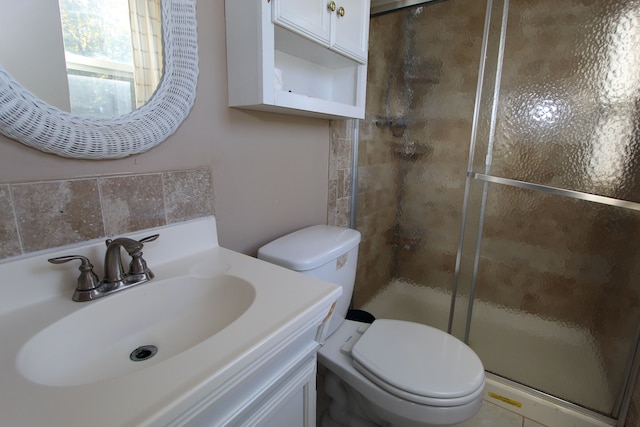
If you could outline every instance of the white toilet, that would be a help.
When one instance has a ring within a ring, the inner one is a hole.
[[[438,329],[412,322],[377,318],[372,324],[346,319],[355,280],[360,234],[357,230],[320,225],[300,230],[279,238],[259,249],[257,258],[342,286],[343,294],[337,302],[333,315],[321,337],[322,346],[318,354],[319,362],[328,369],[325,379],[325,391],[331,399],[328,410],[322,418],[322,427],[340,426],[361,427],[387,426],[404,427],[442,426],[463,422],[477,413],[481,405],[485,381],[484,368],[478,356],[460,340]]]

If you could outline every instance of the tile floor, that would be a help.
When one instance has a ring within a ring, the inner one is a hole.
[[[504,409],[490,402],[484,401],[478,414],[471,419],[465,422],[451,427],[546,427],[544,425],[525,418],[517,414]],[[319,397],[318,408],[320,414],[326,408],[325,404],[322,400],[323,398],[321,389],[318,389],[318,399]],[[317,425],[321,427],[320,416]]]
[[[479,413],[469,420],[463,423],[454,425],[460,427],[544,427],[544,425],[528,419],[517,414],[504,409],[490,402],[484,401]]]

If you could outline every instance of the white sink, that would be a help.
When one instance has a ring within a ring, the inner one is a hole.
[[[73,302],[72,298],[78,275],[77,266],[49,264],[48,258],[72,254],[89,257],[101,277],[105,246],[103,239],[0,262],[0,423],[4,426],[27,426],[102,427],[123,426],[150,427],[185,426],[185,416],[194,417],[206,405],[216,404],[216,411],[235,411],[233,405],[246,401],[233,393],[254,393],[252,388],[238,386],[254,375],[275,375],[278,370],[259,371],[257,367],[282,361],[281,351],[298,342],[301,350],[315,351],[318,328],[327,323],[331,307],[342,291],[339,287],[218,246],[215,217],[209,217],[133,233],[126,237],[139,239],[159,232],[159,240],[144,244],[144,258],[156,276],[152,281],[88,302]],[[144,345],[157,346],[157,354],[143,361],[132,361],[129,354]],[[129,261],[123,250],[123,262]]]
[[[242,315],[251,305],[256,295],[254,287],[248,281],[229,275],[211,277],[182,276],[162,281],[152,281],[107,297],[92,303],[50,325],[30,339],[20,350],[17,357],[17,368],[27,379],[40,384],[52,386],[74,386],[92,383],[124,375],[156,364],[174,356],[196,345],[220,331]]]

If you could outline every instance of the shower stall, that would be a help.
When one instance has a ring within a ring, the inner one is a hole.
[[[480,356],[487,371],[550,399],[612,419],[623,418],[638,369],[635,364],[640,322],[640,55],[640,0],[448,0],[412,6],[371,17],[366,119],[359,122],[356,226],[363,236],[353,305],[383,317],[416,321],[447,330],[468,343]]]

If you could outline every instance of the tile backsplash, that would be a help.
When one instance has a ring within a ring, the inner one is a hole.
[[[102,237],[119,235],[139,230],[188,220],[213,214],[213,191],[211,171],[207,168],[128,175],[90,177],[54,181],[0,184],[0,260],[11,257],[49,248],[71,244]]]

